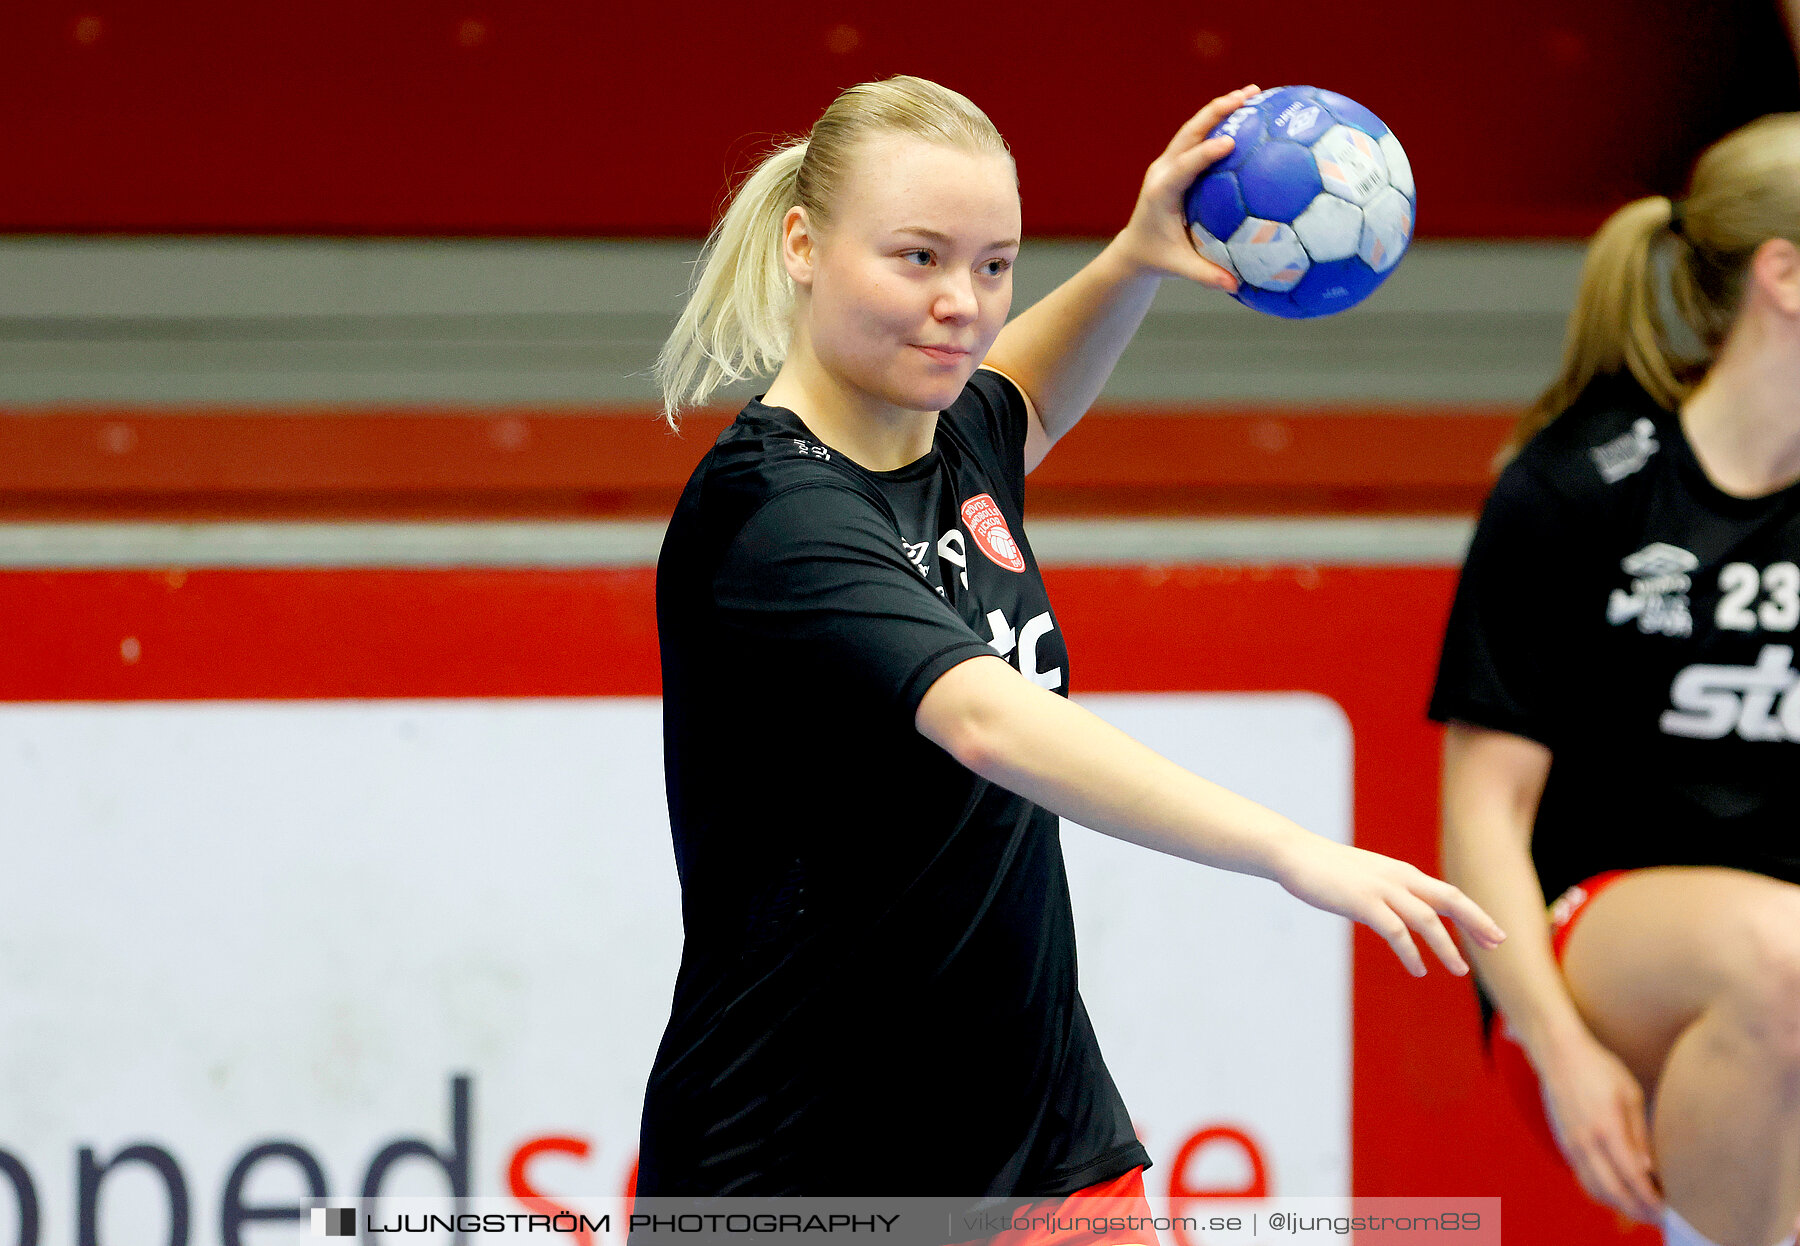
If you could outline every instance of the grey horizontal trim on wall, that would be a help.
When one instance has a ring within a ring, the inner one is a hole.
[[[0,568],[71,569],[121,568],[578,567],[653,567],[664,529],[662,522],[508,522],[356,523],[92,523],[0,524]],[[1338,520],[1286,519],[1049,520],[1033,523],[1027,528],[1034,551],[1043,565],[1219,564],[1224,565],[1455,565],[1461,561],[1473,524],[1462,518],[1374,518]]]
[[[172,406],[223,405],[583,406],[651,403],[650,362],[679,309],[698,245],[693,242],[331,239],[82,239],[0,238],[0,409],[80,405]],[[1101,399],[1107,403],[1518,403],[1529,399],[1551,376],[1582,253],[1576,244],[1422,242],[1366,305],[1325,320],[1288,323],[1251,312],[1220,294],[1170,280]],[[1015,309],[1022,310],[1096,253],[1097,242],[1027,242],[1018,267]]]

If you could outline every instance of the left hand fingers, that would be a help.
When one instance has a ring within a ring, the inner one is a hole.
[[[1399,915],[1410,929],[1420,935],[1442,963],[1456,976],[1465,976],[1470,969],[1435,910],[1423,900],[1410,892],[1402,892],[1388,899],[1388,906]]]
[[[1390,907],[1383,904],[1375,915],[1364,919],[1366,924],[1386,941],[1411,975],[1415,977],[1424,977],[1428,969],[1410,935],[1406,921]]]
[[[1172,155],[1187,150],[1200,140],[1229,115],[1260,90],[1254,83],[1213,99],[1180,127],[1166,149],[1165,154]]]
[[[1506,938],[1505,933],[1491,917],[1467,895],[1450,883],[1421,873],[1418,879],[1409,889],[1438,913],[1450,918],[1469,934],[1481,947],[1490,949],[1499,946]]]

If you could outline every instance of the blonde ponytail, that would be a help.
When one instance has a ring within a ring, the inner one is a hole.
[[[1679,205],[1661,195],[1640,199],[1621,207],[1603,225],[1588,247],[1558,375],[1520,419],[1502,456],[1507,458],[1569,407],[1596,376],[1627,371],[1656,403],[1673,411],[1688,396],[1730,331],[1742,300],[1746,273],[1756,248],[1772,236],[1800,243],[1800,113],[1764,116],[1713,144],[1696,163],[1687,195]],[[1702,349],[1698,356],[1685,354],[1672,343],[1664,322],[1661,273],[1669,272],[1669,300]]]
[[[739,188],[703,248],[685,308],[660,352],[653,372],[662,392],[664,417],[673,427],[681,407],[704,402],[717,387],[775,371],[786,356],[794,290],[781,258],[784,219],[797,200],[797,181],[809,144],[802,140],[783,145],[763,160]]]
[[[1568,322],[1559,374],[1520,419],[1507,449],[1514,452],[1570,405],[1596,376],[1628,370],[1659,405],[1673,408],[1687,392],[1659,310],[1655,266],[1655,243],[1668,235],[1673,203],[1662,195],[1636,200],[1619,209],[1606,221],[1590,243],[1583,264],[1575,303]]]
[[[704,246],[684,310],[660,352],[653,371],[661,390],[664,419],[673,427],[682,408],[704,402],[719,386],[775,372],[785,359],[791,336],[795,291],[782,259],[783,227],[789,209],[802,207],[815,230],[827,224],[859,143],[879,134],[903,134],[981,154],[1011,155],[990,120],[966,96],[917,77],[901,76],[851,87],[833,101],[805,139],[788,142],[766,158],[742,184]]]

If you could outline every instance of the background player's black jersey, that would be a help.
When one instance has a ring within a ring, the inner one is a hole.
[[[685,942],[670,1020],[647,1087],[638,1186],[643,1194],[1039,1195],[1070,1192],[1148,1162],[1102,1059],[1079,994],[1068,887],[1054,814],[973,775],[915,730],[914,711],[935,678],[971,656],[1000,653],[1038,684],[1067,695],[1068,657],[1021,523],[1026,409],[1016,386],[982,370],[939,420],[933,450],[897,472],[868,472],[816,441],[792,412],[751,402],[698,466],[679,503],[659,559],[657,586],[668,798],[682,892]]]
[[[1553,761],[1534,830],[1532,852],[1547,898],[1604,869],[1680,864],[1728,865],[1800,882],[1800,695],[1793,657],[1800,612],[1800,485],[1757,500],[1728,496],[1706,478],[1674,415],[1659,408],[1629,380],[1607,377],[1533,440],[1503,474],[1486,506],[1465,566],[1449,625],[1430,714],[1526,736],[1551,748]]]

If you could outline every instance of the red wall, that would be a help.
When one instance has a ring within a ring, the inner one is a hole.
[[[152,414],[120,408],[0,414],[0,520],[115,518],[498,516],[668,517],[692,469],[728,419],[718,412],[691,413],[676,437],[646,408],[577,415],[537,410],[206,409]],[[1032,478],[1032,514],[1359,513],[1473,513],[1491,486],[1493,456],[1516,417],[1498,408],[1279,407],[1259,404],[1250,414],[1236,408],[1119,408],[1091,414]]]
[[[1106,234],[1122,224],[1143,169],[1180,121],[1213,94],[1254,78],[1265,86],[1307,81],[1352,94],[1384,117],[1408,147],[1420,187],[1423,235],[1583,234],[1623,198],[1673,189],[1698,146],[1758,112],[1796,105],[1793,64],[1772,0],[1522,0],[1505,6],[1395,0],[1382,4],[1202,5],[1161,0],[1093,9],[1005,3],[936,10],[859,1],[781,10],[750,4],[604,4],[566,0],[317,0],[297,5],[242,4],[239,0],[21,0],[0,7],[0,231],[687,235],[704,233],[725,183],[775,133],[804,130],[838,88],[895,72],[923,73],[966,91],[989,111],[1018,152],[1031,234]]]
[[[650,569],[607,571],[314,571],[0,572],[0,618],[10,621],[0,656],[0,701],[642,695],[659,690]],[[1438,732],[1421,716],[1455,573],[1443,568],[1188,567],[1055,569],[1046,576],[1073,654],[1077,691],[1308,690],[1334,698],[1351,720],[1355,744],[1355,815],[1358,843],[1430,866],[1434,862]],[[1500,1196],[1508,1242],[1622,1242],[1614,1217],[1586,1203],[1562,1165],[1532,1141],[1482,1061],[1469,986],[1438,969],[1423,982],[1408,977],[1382,942],[1359,930],[1354,958],[1353,1153],[1355,1192],[1372,1196]]]

